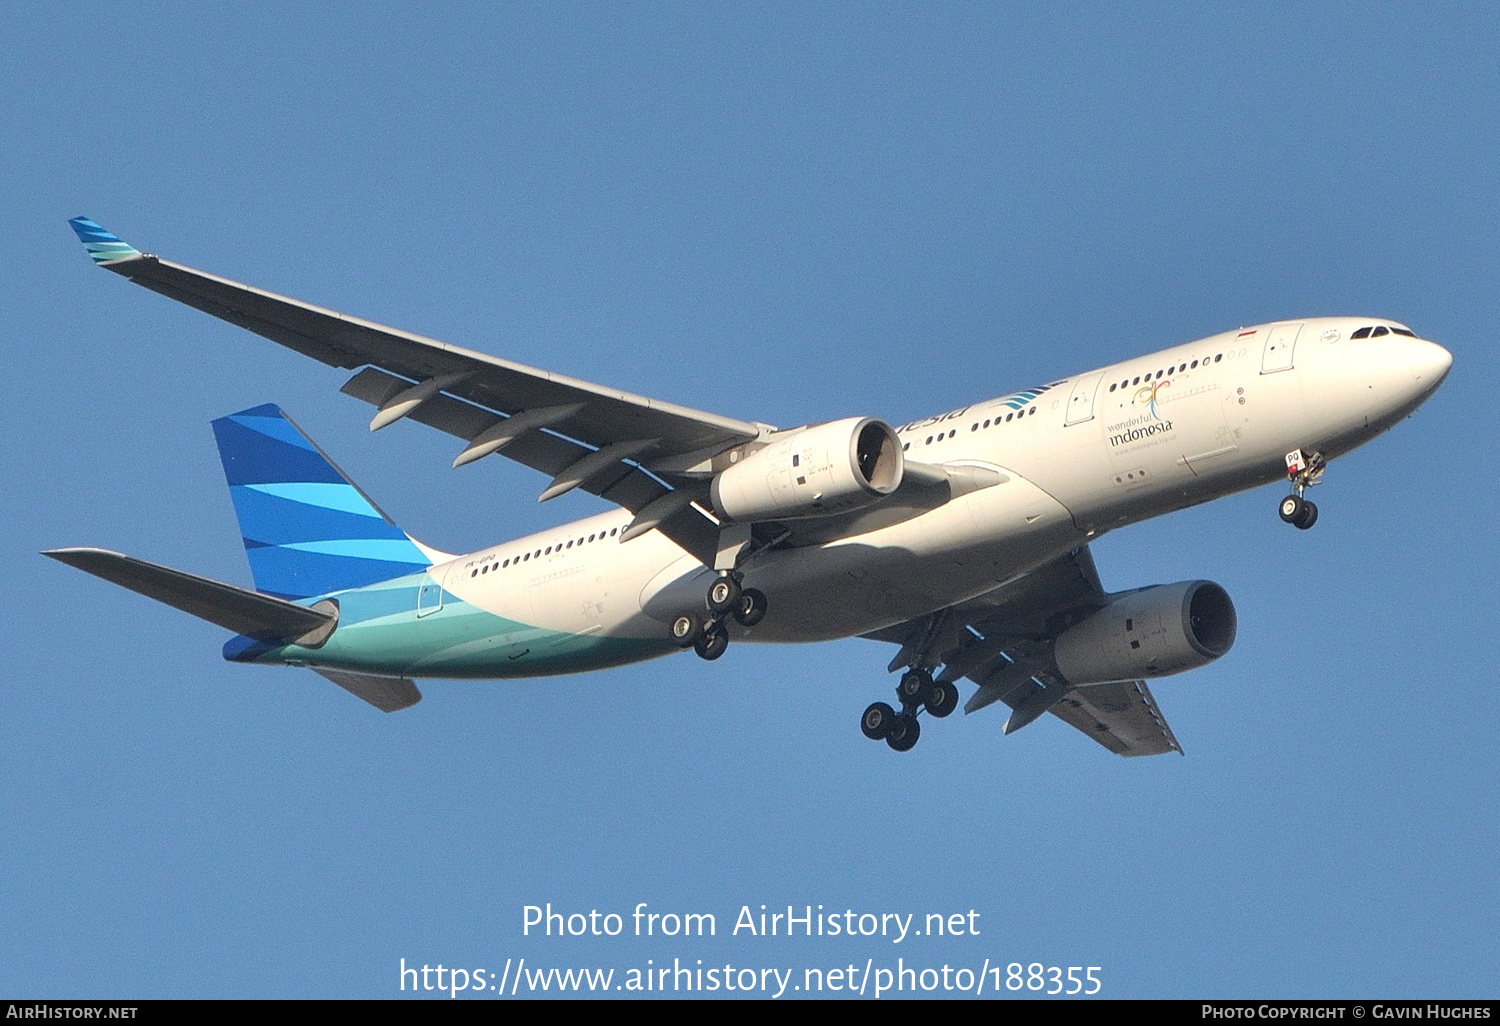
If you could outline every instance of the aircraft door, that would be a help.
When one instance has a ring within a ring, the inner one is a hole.
[[[1098,386],[1104,374],[1100,372],[1079,379],[1074,386],[1068,402],[1066,413],[1065,427],[1093,420],[1095,397]]]
[[[422,618],[438,611],[442,608],[443,598],[442,580],[432,575],[430,570],[419,586],[417,600],[416,616]]]
[[[1267,337],[1263,354],[1262,375],[1292,369],[1296,342],[1303,323],[1296,324],[1278,325],[1272,327]]]

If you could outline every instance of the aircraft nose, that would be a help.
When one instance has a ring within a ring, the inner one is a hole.
[[[1435,389],[1446,377],[1452,365],[1452,354],[1441,346],[1421,339],[1411,340],[1408,348],[1410,369],[1415,383],[1425,392]]]

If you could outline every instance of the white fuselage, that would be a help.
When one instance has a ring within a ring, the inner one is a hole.
[[[1335,458],[1387,429],[1426,399],[1444,378],[1452,359],[1440,346],[1398,333],[1351,341],[1356,328],[1394,323],[1370,318],[1323,318],[1269,324],[1223,333],[1006,397],[982,402],[897,428],[907,460],[950,468],[977,468],[991,484],[903,518],[879,507],[834,540],[766,549],[741,564],[745,585],[765,592],[770,612],[754,629],[730,625],[737,639],[767,642],[806,642],[861,634],[983,594],[1111,529],[1286,477],[1285,453],[1298,448]],[[661,640],[666,622],[685,609],[700,608],[711,571],[656,531],[620,545],[618,536],[632,514],[617,510],[469,554],[430,569],[446,593],[505,619],[571,635]]]

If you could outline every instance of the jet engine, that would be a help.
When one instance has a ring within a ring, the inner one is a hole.
[[[744,522],[828,516],[865,507],[894,492],[902,482],[904,464],[900,441],[891,425],[875,418],[851,418],[796,429],[773,436],[767,445],[744,456],[718,474],[710,485],[713,509],[721,519]]]
[[[1055,641],[1053,653],[1058,671],[1069,684],[1080,685],[1167,676],[1205,665],[1229,651],[1235,641],[1237,622],[1234,607],[1225,589],[1210,581],[1192,581],[1151,587],[1122,594],[1108,606],[1061,633]]]

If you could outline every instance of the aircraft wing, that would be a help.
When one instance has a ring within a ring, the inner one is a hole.
[[[964,707],[969,714],[997,701],[1013,708],[1012,722],[1024,726],[1043,709],[1074,727],[1109,750],[1125,757],[1182,751],[1144,680],[1071,687],[1048,676],[1040,656],[1060,629],[1102,608],[1105,596],[1090,551],[1084,546],[976,599],[872,633],[864,637],[902,645],[890,668],[908,666],[942,667],[937,679],[953,681],[966,677],[980,686]]]
[[[1110,751],[1126,757],[1159,754],[1181,750],[1170,728],[1161,714],[1144,680],[1074,687],[1048,711],[1093,738]]]
[[[90,220],[75,217],[70,223],[97,264],[145,287],[241,327],[338,369],[364,368],[344,385],[343,391],[379,407],[371,430],[408,416],[467,441],[454,466],[498,452],[554,478],[539,498],[544,501],[578,486],[641,515],[690,552],[711,563],[717,536],[717,526],[688,504],[697,494],[667,497],[673,491],[639,467],[641,463],[691,464],[759,436],[763,426],[691,409],[556,374],[370,322],[184,266],[135,249]]]

